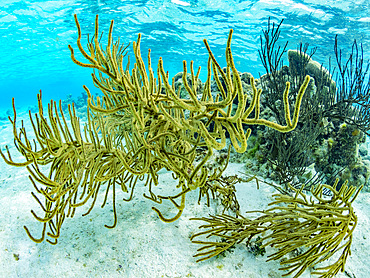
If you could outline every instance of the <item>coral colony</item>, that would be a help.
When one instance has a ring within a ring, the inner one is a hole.
[[[336,94],[336,84],[327,70],[315,64],[305,47],[289,52],[290,67],[282,66],[280,60],[285,48],[273,50],[280,33],[279,25],[269,25],[262,38],[260,56],[267,73],[258,80],[247,74],[240,74],[235,67],[231,46],[233,30],[229,33],[225,51],[226,67],[222,69],[216,60],[208,42],[203,40],[208,53],[207,78],[205,84],[199,81],[200,68],[195,72],[192,64],[183,63],[183,72],[171,80],[164,68],[164,61],[160,57],[157,71],[153,71],[150,50],[145,63],[140,52],[141,35],[132,43],[135,61],[131,70],[126,50],[129,46],[113,40],[113,20],[109,29],[107,46],[103,48],[99,40],[98,15],[95,24],[95,33],[84,48],[81,42],[81,29],[76,15],[74,16],[78,32],[77,47],[87,62],[76,60],[74,49],[69,45],[73,62],[80,66],[94,69],[92,76],[94,83],[103,92],[101,97],[93,97],[88,88],[84,86],[87,96],[87,123],[82,127],[76,114],[75,104],[68,104],[67,112],[63,111],[62,103],[51,100],[45,114],[40,92],[38,96],[39,111],[34,117],[29,114],[36,140],[30,140],[23,125],[17,129],[17,118],[13,100],[14,118],[9,118],[12,123],[16,149],[25,157],[25,162],[14,162],[7,147],[2,157],[10,165],[27,167],[36,193],[31,193],[44,213],[40,215],[30,211],[43,226],[41,237],[36,237],[25,227],[28,236],[38,244],[45,239],[52,244],[56,244],[66,217],[73,217],[78,207],[89,204],[85,215],[89,214],[95,204],[99,192],[106,191],[102,207],[110,197],[113,205],[113,223],[106,228],[113,228],[117,225],[116,202],[116,189],[128,194],[124,202],[132,200],[136,184],[141,180],[147,189],[145,196],[158,206],[152,208],[163,222],[177,221],[185,208],[186,193],[199,188],[199,202],[205,195],[209,206],[210,196],[220,199],[224,209],[223,214],[195,219],[205,222],[191,239],[194,243],[203,245],[195,256],[199,262],[213,257],[244,241],[249,246],[254,245],[255,254],[263,254],[266,246],[276,247],[276,252],[268,255],[268,260],[280,260],[281,270],[288,271],[282,276],[293,274],[296,278],[309,267],[314,267],[311,273],[331,278],[345,267],[357,221],[352,205],[362,186],[347,186],[347,182],[336,178],[329,185],[323,182],[323,176],[303,182],[298,181],[310,161],[300,159],[302,149],[315,153],[313,141],[325,134],[325,120],[330,113],[331,120],[342,110],[341,119],[347,119],[347,128],[354,135],[368,133],[369,126],[364,116],[368,102],[353,101],[367,95],[369,87],[361,87],[359,92],[339,84],[340,92]],[[246,180],[235,176],[222,176],[230,158],[234,152],[254,158],[258,155],[267,158],[280,183],[273,185],[281,193],[273,195],[274,201],[254,219],[240,214],[234,184]],[[159,182],[161,168],[172,172],[178,193],[170,196],[157,195],[153,190]],[[179,211],[175,216],[165,216],[158,207],[164,201],[170,201]],[[213,153],[223,153],[223,158],[211,168],[209,162]],[[274,150],[269,156],[263,154],[263,144],[272,146]],[[352,76],[352,81],[365,78],[367,71]],[[248,138],[253,138],[254,147],[247,147]],[[49,165],[49,173],[43,173],[42,165]],[[341,77],[346,76],[346,69],[340,68]],[[327,96],[320,98],[316,97],[324,91]],[[300,136],[307,137],[307,141],[296,139]],[[334,259],[325,262],[334,255]]]

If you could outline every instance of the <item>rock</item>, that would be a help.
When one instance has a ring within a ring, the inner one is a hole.
[[[360,144],[359,151],[359,155],[365,157],[368,155],[368,151],[367,144]]]
[[[307,74],[314,78],[316,86],[322,85],[326,91],[336,91],[336,83],[332,79],[330,72],[319,63],[311,59],[310,56],[303,52],[296,50],[288,50],[289,67],[291,74],[296,75],[303,75]]]
[[[184,99],[190,99],[190,96],[184,85],[183,78],[183,72],[178,72],[174,77],[175,87],[176,93],[179,88],[181,85],[180,93],[180,97]],[[200,79],[199,78],[196,80],[197,90],[198,94],[202,93],[202,87],[203,85]],[[192,87],[192,81],[191,74],[189,73],[187,73],[187,75],[186,79],[189,86]]]

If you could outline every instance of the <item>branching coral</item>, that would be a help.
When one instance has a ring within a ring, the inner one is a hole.
[[[316,47],[309,49],[308,44],[300,43],[296,50],[287,50],[288,42],[280,43],[280,36],[282,21],[278,24],[269,22],[260,39],[261,46],[259,51],[259,55],[266,72],[259,81],[263,90],[261,104],[267,111],[271,111],[278,124],[284,121],[284,115],[280,98],[279,92],[286,81],[290,81],[293,101],[307,73],[312,78],[301,105],[301,112],[300,123],[294,131],[282,134],[273,130],[266,130],[262,139],[260,157],[264,158],[260,163],[268,162],[265,166],[273,168],[273,173],[270,177],[274,178],[282,184],[290,183],[299,185],[297,178],[302,176],[309,166],[314,164],[315,171],[323,182],[332,183],[341,168],[349,172],[359,158],[356,152],[347,148],[357,149],[359,142],[355,140],[349,129],[356,130],[355,134],[360,135],[356,139],[362,140],[364,133],[369,135],[370,121],[369,113],[370,109],[370,62],[365,60],[362,45],[354,41],[350,52],[340,49],[338,45],[338,37],[335,38],[334,49],[336,67],[333,67],[329,58],[327,70],[323,65],[312,59],[316,51]],[[326,150],[322,143],[335,138],[347,143],[345,147],[339,144]],[[347,133],[338,132],[342,123],[348,126]],[[287,52],[289,66],[283,65],[283,55]],[[322,158],[322,150],[328,153]],[[344,140],[347,135],[351,140]]]
[[[256,236],[260,236],[258,242],[262,243],[261,248],[268,246],[274,247],[279,250],[269,256],[268,261],[282,259],[279,264],[284,265],[279,270],[289,270],[283,276],[295,273],[293,277],[298,277],[308,268],[325,261],[336,255],[337,260],[331,261],[329,265],[315,268],[312,274],[322,275],[319,277],[333,277],[339,270],[343,271],[346,260],[351,251],[352,235],[357,223],[357,218],[353,210],[352,203],[362,188],[348,187],[346,182],[342,185],[339,191],[335,189],[338,184],[338,179],[333,186],[322,184],[311,188],[312,197],[302,193],[303,185],[301,189],[290,188],[296,192],[294,196],[279,194],[272,195],[276,200],[268,205],[273,206],[265,211],[253,211],[262,214],[254,219],[249,219],[241,216],[237,218],[225,214],[206,218],[194,219],[209,222],[199,227],[208,229],[192,236],[192,241],[203,245],[195,256],[202,257],[198,261],[206,260],[245,240],[248,244]],[[221,238],[220,242],[195,240],[198,236],[207,235],[206,238],[213,236]],[[330,199],[324,198],[322,192],[325,187],[333,193]],[[283,257],[300,248],[304,248],[301,253],[289,258]]]
[[[125,46],[120,44],[120,40],[113,42],[113,20],[110,26],[107,45],[104,50],[99,42],[98,16],[96,17],[95,32],[92,39],[88,39],[87,50],[81,45],[81,29],[76,15],[75,18],[78,32],[77,47],[88,63],[83,63],[76,59],[74,49],[69,45],[72,60],[79,66],[96,69],[99,74],[92,73],[94,83],[103,93],[103,97],[93,97],[88,88],[84,87],[88,96],[88,121],[82,130],[73,107],[69,106],[71,132],[59,102],[59,112],[55,102],[51,101],[48,107],[48,116],[44,116],[40,93],[38,98],[39,112],[35,120],[30,116],[37,142],[32,143],[28,138],[24,127],[17,133],[16,110],[12,121],[16,147],[27,161],[19,164],[13,161],[8,150],[7,156],[1,152],[3,159],[12,166],[27,166],[36,191],[45,198],[44,205],[34,193],[33,195],[46,215],[41,217],[32,212],[36,219],[45,225],[40,239],[34,238],[26,228],[28,234],[35,242],[40,242],[44,239],[47,225],[50,231],[46,234],[55,240],[50,243],[56,243],[62,224],[66,217],[72,217],[77,207],[84,205],[92,199],[90,207],[84,216],[91,211],[103,186],[106,190],[103,206],[107,203],[108,195],[112,194],[114,218],[113,225],[105,227],[113,228],[117,221],[115,205],[116,187],[120,186],[123,191],[129,194],[127,201],[131,200],[138,180],[143,180],[148,189],[149,196],[143,195],[158,204],[165,200],[172,202],[179,211],[173,218],[166,218],[157,208],[153,208],[164,222],[172,222],[179,218],[185,206],[185,196],[191,190],[203,187],[206,183],[219,180],[224,168],[216,169],[210,172],[204,165],[211,156],[214,149],[220,150],[226,146],[226,130],[230,136],[231,143],[237,152],[245,152],[251,130],[244,131],[243,124],[268,126],[281,132],[292,131],[297,125],[302,98],[310,80],[307,75],[297,95],[292,118],[288,98],[291,85],[287,82],[283,95],[285,122],[285,126],[260,118],[260,98],[261,90],[257,90],[253,77],[251,81],[253,92],[252,101],[246,106],[247,96],[242,87],[240,77],[235,67],[231,50],[232,29],[229,34],[225,53],[227,66],[225,73],[216,60],[207,41],[203,40],[208,52],[207,80],[203,89],[199,88],[196,82],[200,72],[200,67],[195,74],[192,61],[190,65],[191,85],[187,81],[187,63],[183,61],[183,84],[190,97],[181,99],[179,90],[170,84],[168,73],[164,70],[162,58],[158,63],[158,69],[156,75],[153,69],[149,50],[146,67],[141,55],[140,46],[141,34],[133,45],[133,49],[136,62],[130,72],[128,63],[124,67]],[[155,195],[152,188],[160,182],[158,172],[161,168],[171,171],[177,182],[178,193],[172,196]],[[206,148],[207,153],[199,163],[195,163],[196,150],[200,147]],[[211,93],[211,79],[213,75],[221,93],[214,98]],[[43,174],[39,165],[51,165],[48,175]],[[231,109],[236,96],[239,100],[236,110]],[[219,74],[225,83],[221,84]],[[36,181],[42,185],[38,188]]]

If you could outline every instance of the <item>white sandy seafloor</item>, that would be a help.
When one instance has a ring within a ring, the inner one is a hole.
[[[266,262],[267,254],[271,254],[273,250],[267,249],[265,256],[254,256],[247,251],[244,244],[239,245],[224,257],[214,258],[198,264],[193,256],[200,246],[190,242],[189,238],[203,222],[188,220],[192,217],[202,217],[222,212],[214,203],[208,208],[203,202],[199,206],[197,202],[198,190],[187,194],[186,207],[180,219],[173,223],[163,223],[151,208],[156,205],[166,217],[173,217],[178,211],[168,202],[158,205],[143,197],[146,188],[137,184],[134,199],[129,203],[122,201],[123,193],[116,196],[118,222],[115,229],[105,229],[104,224],[111,225],[113,221],[112,204],[111,200],[102,210],[100,206],[104,196],[104,189],[91,213],[84,217],[80,216],[88,209],[83,207],[78,209],[74,218],[68,218],[64,222],[58,244],[54,246],[45,241],[39,244],[35,243],[29,239],[23,227],[25,224],[36,238],[41,234],[42,224],[34,219],[29,210],[33,209],[38,211],[38,205],[31,195],[31,191],[35,191],[28,177],[28,171],[24,168],[11,167],[0,160],[0,277],[160,277],[268,277],[273,278],[280,277],[284,272],[279,271],[279,262]],[[361,192],[353,205],[358,219],[358,225],[354,233],[351,256],[347,260],[346,273],[340,273],[336,277],[370,278],[370,220],[370,193]],[[261,183],[258,191],[254,182],[237,184],[237,196],[243,212],[250,210],[263,210],[271,200],[274,188]],[[5,145],[13,146],[12,128],[9,121],[0,121],[0,147],[4,150]],[[170,173],[161,171],[159,190],[167,187],[175,187]],[[230,175],[236,174],[245,167],[241,164],[231,164],[228,167],[225,174]],[[11,147],[14,160],[21,159],[14,147]],[[307,270],[300,277],[316,277]],[[18,123],[21,118],[26,119],[26,113],[18,116]],[[31,132],[30,126],[26,123],[26,128]]]

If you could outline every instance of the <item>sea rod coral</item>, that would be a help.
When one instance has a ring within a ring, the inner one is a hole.
[[[311,274],[316,274],[323,278],[334,277],[339,271],[343,272],[346,260],[351,253],[351,247],[353,232],[357,224],[357,218],[351,205],[363,187],[357,188],[353,186],[348,187],[346,182],[342,184],[339,192],[335,189],[338,185],[338,178],[333,186],[319,183],[311,188],[312,196],[308,196],[302,192],[304,185],[299,189],[289,186],[295,196],[280,194],[273,195],[275,200],[268,205],[272,208],[262,211],[251,211],[247,213],[257,213],[261,215],[253,219],[241,216],[233,217],[225,214],[216,216],[198,218],[194,220],[202,220],[208,223],[199,227],[206,230],[193,235],[191,239],[195,243],[203,245],[194,257],[200,257],[198,261],[206,260],[223,252],[238,243],[246,241],[247,245],[256,237],[261,249],[268,246],[278,249],[275,253],[269,255],[268,260],[280,260],[281,270],[288,270],[283,276],[294,274],[294,278],[299,277],[308,267],[315,267]],[[208,238],[212,237],[220,237],[221,241],[201,240],[197,238],[204,235]],[[333,193],[332,197],[326,199],[323,195],[324,188]],[[328,261],[327,265],[315,266],[320,263]]]
[[[235,151],[243,153],[246,149],[251,129],[244,130],[245,125],[263,125],[282,132],[289,132],[295,128],[298,121],[301,102],[311,77],[307,75],[296,97],[294,110],[289,103],[290,82],[286,83],[283,97],[285,121],[284,125],[260,118],[260,100],[261,90],[256,89],[254,77],[251,81],[253,95],[249,99],[241,84],[240,77],[235,67],[231,47],[232,29],[229,34],[225,54],[227,66],[225,72],[216,60],[207,41],[203,40],[209,55],[207,69],[207,79],[203,88],[197,86],[200,68],[195,73],[192,61],[190,65],[191,84],[187,81],[188,65],[183,61],[183,85],[188,94],[188,98],[182,98],[164,68],[164,61],[159,59],[157,72],[153,70],[149,49],[146,64],[142,58],[140,48],[141,34],[133,45],[135,63],[130,71],[129,61],[124,65],[127,47],[118,40],[113,42],[113,20],[109,29],[107,46],[103,49],[100,43],[98,16],[96,17],[95,32],[92,38],[88,38],[87,48],[83,48],[80,24],[75,14],[75,20],[78,32],[77,45],[86,62],[77,61],[73,47],[69,46],[72,59],[77,65],[97,70],[92,75],[93,81],[102,93],[102,97],[93,97],[88,88],[84,87],[88,96],[87,124],[81,127],[73,104],[68,106],[69,123],[60,103],[51,100],[45,112],[39,93],[38,100],[39,113],[34,116],[29,114],[36,140],[32,141],[22,124],[19,130],[13,99],[14,118],[10,118],[13,128],[15,147],[26,158],[24,162],[14,162],[8,149],[0,154],[8,164],[15,166],[26,166],[30,174],[30,179],[36,191],[33,196],[43,211],[42,216],[31,210],[32,215],[44,225],[41,237],[37,238],[25,227],[27,233],[34,242],[41,242],[49,235],[48,242],[56,245],[65,217],[73,217],[78,207],[90,204],[84,216],[92,210],[100,193],[105,187],[105,196],[102,206],[107,203],[108,197],[112,198],[114,221],[108,228],[114,228],[117,222],[116,205],[116,190],[120,189],[128,195],[125,201],[131,201],[137,182],[142,180],[149,192],[145,197],[160,205],[164,199],[170,201],[179,210],[175,216],[166,218],[158,208],[152,207],[162,221],[171,222],[179,218],[185,207],[186,195],[189,191],[201,188],[208,182],[218,180],[226,166],[209,171],[204,165],[215,150],[226,148],[226,130]],[[176,182],[177,194],[164,196],[154,192],[160,178],[158,172],[161,168],[171,171]],[[205,149],[207,154],[198,162],[194,161],[198,147]],[[220,92],[215,98],[211,93],[211,83],[212,75]],[[40,165],[50,165],[49,171],[46,175]],[[236,97],[238,101],[236,109],[232,107]]]

